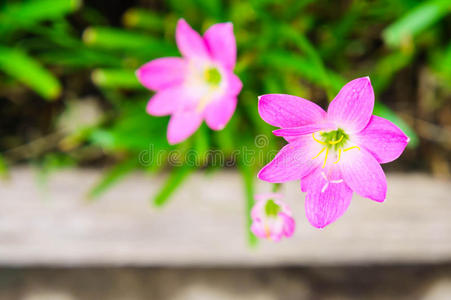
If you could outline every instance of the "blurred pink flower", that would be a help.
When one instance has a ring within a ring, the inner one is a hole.
[[[283,196],[280,194],[263,194],[254,196],[257,201],[252,210],[251,215],[253,222],[251,226],[251,230],[257,237],[270,239],[277,242],[284,236],[291,237],[295,228],[295,222],[292,217],[291,212],[288,206],[279,199]]]
[[[226,125],[235,111],[238,95],[242,87],[241,81],[233,72],[236,61],[236,45],[232,23],[221,23],[211,26],[202,37],[195,31],[191,27],[184,19],[180,19],[177,24],[176,33],[176,43],[183,57],[168,57],[155,59],[147,63],[137,70],[137,77],[144,86],[156,92],[147,105],[147,113],[156,116],[171,115],[168,127],[167,137],[170,144],[175,144],[184,140],[194,133],[204,120],[212,130],[221,130]]]
[[[275,135],[284,137],[289,143],[281,149],[274,159],[259,172],[258,178],[270,182],[283,182],[300,179],[302,192],[307,192],[305,206],[307,218],[314,227],[322,228],[335,221],[347,210],[354,192],[364,197],[380,202],[385,201],[387,188],[385,175],[380,165],[394,160],[400,156],[410,140],[398,127],[386,119],[372,115],[374,103],[374,93],[368,76],[356,79],[346,84],[330,104],[327,113],[313,102],[294,96],[277,94],[261,95],[259,102],[259,114],[268,124],[283,128],[273,131]]]

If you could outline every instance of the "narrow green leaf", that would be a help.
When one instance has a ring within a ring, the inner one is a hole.
[[[209,131],[206,125],[202,124],[197,131],[194,136],[195,140],[194,141],[194,147],[196,158],[196,167],[200,167],[204,165],[207,161],[208,157],[208,153],[210,146],[209,135]]]
[[[137,158],[133,157],[122,162],[114,166],[109,170],[105,173],[98,183],[89,191],[88,196],[90,200],[94,199],[98,197],[104,193],[121,179],[123,178],[137,167]]]
[[[82,4],[82,0],[33,0],[31,1],[22,1],[5,5],[0,12],[0,30],[10,30],[19,27],[29,27],[43,20],[51,20],[63,17],[65,15],[78,9]]]
[[[305,55],[312,68],[310,71],[316,73],[315,77],[321,84],[321,86],[325,87],[329,95],[333,93],[333,90],[328,86],[330,86],[328,74],[325,67],[320,55],[313,45],[303,34],[298,32],[293,28],[289,26],[281,26],[279,29],[279,37],[287,39],[293,42]]]
[[[414,37],[445,16],[451,11],[451,1],[447,0],[429,0],[421,3],[416,7],[411,10],[405,15],[385,29],[382,34],[386,44],[392,47],[398,47],[409,44]]]
[[[144,53],[148,56],[166,56],[177,55],[178,53],[175,46],[164,41],[141,33],[133,32],[119,29],[104,27],[89,27],[83,34],[83,41],[88,45],[114,50],[123,50]]]
[[[220,0],[195,0],[196,5],[204,12],[207,16],[212,17],[217,20],[220,20],[222,15],[223,10],[222,5],[222,1]]]
[[[434,52],[431,56],[431,63],[432,67],[435,72],[442,80],[445,86],[451,89],[451,43],[449,43],[445,49],[441,51]]]
[[[93,82],[97,85],[102,87],[115,88],[141,89],[144,87],[139,83],[135,74],[135,70],[119,69],[97,69],[92,72],[91,78]]]
[[[396,51],[378,60],[375,66],[374,75],[371,79],[372,81],[374,90],[378,92],[382,91],[390,84],[393,77],[398,71],[405,67],[411,62],[414,57],[414,52]]]
[[[0,178],[4,178],[2,179],[8,178],[9,174],[8,165],[3,155],[0,154]]]
[[[36,61],[20,50],[3,47],[0,46],[0,70],[17,80],[25,84],[46,99],[53,100],[59,96],[61,92],[61,86],[57,78],[51,73],[44,68]]]
[[[316,64],[312,62],[309,58],[298,55],[285,51],[273,51],[263,54],[260,58],[262,66],[263,65],[271,67],[282,72],[291,71],[314,84],[334,92],[338,91],[343,85],[344,79],[340,76],[330,71],[327,73],[328,82],[324,80],[324,76],[321,72],[315,71]]]
[[[160,207],[164,205],[168,201],[170,197],[183,182],[194,169],[189,166],[185,166],[174,168],[171,172],[169,177],[163,186],[155,197],[154,196],[153,202],[155,206]]]
[[[110,67],[117,68],[121,67],[121,60],[115,55],[111,53],[103,53],[95,49],[89,49],[84,45],[82,43],[82,48],[60,49],[49,50],[39,54],[39,59],[45,63],[67,67],[65,71],[79,71],[73,68],[89,68],[101,66],[104,67]]]
[[[251,211],[254,205],[255,183],[255,175],[251,166],[247,166],[244,161],[240,159],[239,169],[243,179],[244,189],[246,202],[245,207],[246,207],[245,211],[246,215],[246,230],[248,239],[248,243],[251,247],[255,247],[258,243],[258,239],[252,232],[250,228],[252,224]]]
[[[136,8],[132,8],[127,10],[123,16],[123,23],[126,27],[133,28],[140,28],[153,31],[162,31],[164,28],[164,20],[161,15],[158,14],[153,11]]]

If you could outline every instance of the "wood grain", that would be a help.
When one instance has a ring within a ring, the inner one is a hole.
[[[381,204],[354,195],[350,208],[342,218],[324,230],[315,229],[306,220],[303,207],[304,197],[297,182],[284,185],[283,190],[295,215],[297,226],[294,237],[278,243],[262,241],[256,249],[250,249],[246,244],[243,188],[240,176],[233,171],[210,174],[197,173],[190,177],[165,207],[156,209],[150,205],[150,200],[165,178],[136,173],[129,176],[94,203],[88,203],[85,198],[87,191],[101,175],[101,171],[79,169],[63,171],[52,174],[46,187],[37,185],[35,172],[28,168],[13,169],[11,181],[0,182],[0,266],[26,266],[37,265],[60,266],[75,265],[79,266],[124,265],[151,266],[180,266],[325,265],[396,263],[434,263],[451,261],[451,184],[422,174],[389,174],[388,200]],[[270,185],[259,181],[258,188],[262,193],[270,189]]]

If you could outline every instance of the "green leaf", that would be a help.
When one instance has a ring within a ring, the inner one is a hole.
[[[0,178],[8,178],[9,174],[8,165],[3,155],[0,154]]]
[[[272,51],[266,53],[261,56],[261,64],[267,66],[271,67],[282,72],[291,71],[314,84],[334,92],[338,91],[343,85],[345,81],[342,77],[330,71],[329,71],[327,75],[328,80],[326,82],[324,75],[321,71],[316,70],[316,64],[311,61],[311,59],[285,51]]]
[[[78,68],[89,68],[101,66],[104,67],[110,67],[117,68],[121,67],[121,60],[116,56],[111,53],[103,53],[94,49],[89,49],[84,46],[78,49],[74,47],[70,49],[57,49],[49,50],[39,54],[39,59],[45,63],[55,65],[64,66],[66,72],[78,71]]]
[[[30,27],[38,22],[45,20],[51,20],[60,18],[69,13],[77,10],[82,4],[82,0],[33,0],[31,1],[21,1],[17,3],[12,3],[4,6],[0,11],[0,32],[4,30],[10,30],[19,27]]]
[[[133,53],[137,53],[144,54],[149,57],[178,55],[178,52],[173,44],[170,44],[163,40],[152,37],[141,33],[106,27],[91,27],[86,29],[83,35],[83,41],[88,45],[113,50],[119,50],[130,51]]]
[[[153,11],[136,8],[132,8],[127,10],[123,16],[123,22],[126,27],[133,28],[140,28],[153,31],[163,31],[164,27],[164,20],[161,15]]]
[[[392,122],[400,128],[410,139],[410,141],[407,147],[411,148],[415,148],[418,146],[419,140],[418,136],[412,128],[408,125],[393,111],[389,107],[377,101],[375,103],[373,114],[384,118]]]
[[[174,168],[171,172],[169,177],[155,197],[154,196],[153,202],[155,206],[160,207],[164,205],[168,201],[170,197],[183,182],[193,170],[190,166],[185,166]]]
[[[194,135],[194,148],[196,160],[195,165],[198,167],[200,167],[207,163],[208,155],[210,149],[209,132],[208,127],[204,124],[202,124]],[[194,162],[189,162],[192,163]]]
[[[250,229],[252,224],[251,211],[254,205],[255,183],[255,174],[251,166],[246,165],[245,161],[240,158],[239,169],[243,179],[244,188],[246,203],[246,207],[245,211],[246,215],[246,229],[248,240],[248,244],[252,247],[257,246],[258,242],[257,238]]]
[[[408,46],[412,39],[414,37],[445,16],[451,11],[451,1],[447,0],[431,0],[423,2],[411,10],[405,15],[389,26],[382,33],[385,43],[392,47]]]
[[[446,49],[439,51],[434,52],[431,56],[431,64],[433,69],[438,76],[443,81],[444,85],[451,89],[451,43],[449,43],[446,48]]]
[[[20,50],[3,47],[0,46],[0,70],[17,80],[28,86],[43,97],[49,100],[54,100],[61,94],[61,86],[57,78],[51,73],[44,68],[36,61]]]
[[[278,32],[278,36],[282,39],[287,39],[295,43],[298,48],[304,53],[307,58],[308,62],[311,64],[311,68],[310,72],[316,73],[315,77],[321,84],[321,86],[325,87],[329,95],[335,92],[329,88],[330,84],[328,74],[322,60],[321,56],[315,48],[310,42],[303,34],[298,32],[293,28],[289,26],[280,26]]]
[[[128,174],[136,168],[138,164],[135,156],[122,162],[114,166],[109,170],[105,173],[98,183],[90,190],[88,194],[88,198],[92,200],[93,199],[98,197],[104,193],[121,179],[122,179]]]
[[[115,88],[141,89],[145,89],[139,82],[135,74],[135,70],[119,69],[97,69],[92,72],[91,78],[93,82],[97,85],[102,87]]]
[[[414,52],[396,51],[386,56],[379,59],[375,65],[374,76],[372,79],[373,87],[375,91],[379,92],[385,89],[391,83],[394,76],[398,71],[410,64],[414,57]]]
[[[222,1],[220,0],[195,0],[196,5],[201,9],[202,9],[204,13],[208,16],[212,17],[217,20],[221,20],[222,12],[223,12]]]

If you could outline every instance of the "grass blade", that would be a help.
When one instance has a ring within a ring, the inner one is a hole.
[[[153,200],[153,204],[158,207],[162,206],[168,201],[170,197],[183,182],[194,169],[189,166],[185,166],[174,168],[171,172],[169,177],[162,187]]]
[[[25,53],[19,50],[3,47],[0,46],[0,70],[1,70],[10,76],[28,86],[43,97],[49,100],[54,100],[61,94],[61,86],[57,78],[51,73],[40,65],[37,61],[30,57]]]
[[[252,168],[250,166],[246,166],[243,162],[243,160],[240,161],[239,169],[243,179],[244,188],[246,203],[246,211],[245,209],[246,217],[246,228],[248,243],[251,247],[257,246],[258,242],[257,238],[250,229],[252,224],[251,211],[254,205],[255,183],[255,175]]]
[[[409,12],[394,23],[387,27],[382,33],[385,43],[391,47],[409,46],[411,39],[445,16],[451,11],[451,1],[447,0],[431,0],[423,2],[411,10]]]
[[[108,170],[97,184],[89,191],[88,195],[88,199],[92,200],[99,197],[121,179],[123,178],[137,167],[137,162],[136,158],[132,158],[124,161],[120,163]]]
[[[139,82],[135,74],[135,70],[119,69],[97,69],[92,72],[91,78],[93,82],[97,85],[102,87],[113,88],[141,89],[145,89]]]
[[[20,27],[30,27],[40,21],[58,19],[69,13],[77,10],[82,4],[82,0],[35,0],[31,1],[22,1],[4,6],[0,12],[0,31],[8,31]]]

